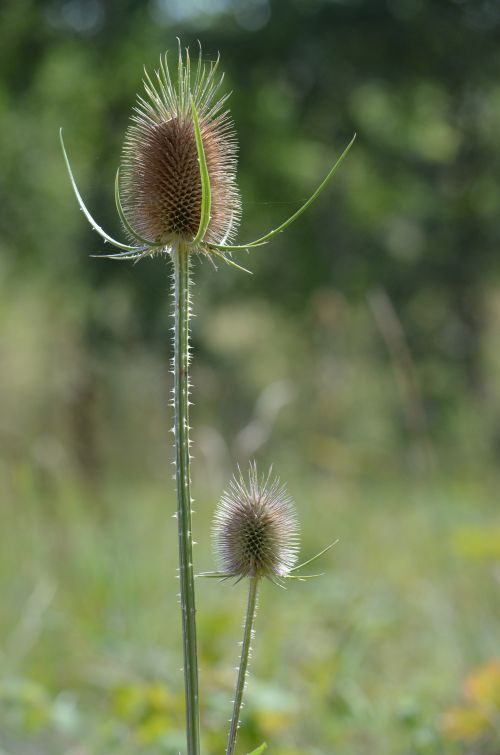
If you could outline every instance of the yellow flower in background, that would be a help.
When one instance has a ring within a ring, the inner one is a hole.
[[[498,714],[500,714],[500,660],[494,660],[480,667],[467,677],[464,684],[465,693],[470,701],[486,708],[491,708]]]
[[[463,707],[458,707],[448,710],[445,714],[442,723],[443,734],[447,739],[457,741],[474,741],[479,739],[488,732],[490,725],[489,719],[480,709]]]
[[[471,742],[484,739],[487,747],[491,744],[492,752],[497,752],[500,715],[500,660],[494,659],[474,670],[466,677],[463,687],[467,701],[466,705],[449,709],[445,714],[442,721],[442,730],[445,737],[454,741]]]

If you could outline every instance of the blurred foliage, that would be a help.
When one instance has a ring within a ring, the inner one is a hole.
[[[104,227],[119,236],[112,183],[143,66],[153,70],[161,54],[181,41],[212,59],[220,49],[240,145],[239,181],[243,197],[242,241],[276,225],[306,198],[355,131],[358,139],[330,188],[287,234],[241,258],[255,276],[194,262],[194,493],[200,500],[196,530],[207,533],[213,505],[235,464],[257,456],[265,466],[273,461],[297,500],[307,553],[340,536],[341,544],[328,561],[333,577],[262,599],[254,670],[240,743],[245,752],[267,741],[277,755],[352,753],[429,755],[496,751],[489,706],[467,692],[466,703],[442,716],[467,672],[498,655],[498,460],[500,453],[500,219],[500,5],[494,0],[3,0],[0,6],[0,396],[0,588],[8,610],[1,613],[0,751],[9,755],[178,753],[183,744],[173,529],[164,528],[172,506],[170,475],[169,266],[159,259],[132,266],[88,257],[104,248],[79,213],[65,173],[57,136],[61,125],[83,197]],[[223,745],[241,617],[235,609],[236,590],[199,590],[205,751],[220,752]],[[199,563],[211,569],[208,538],[199,537]]]

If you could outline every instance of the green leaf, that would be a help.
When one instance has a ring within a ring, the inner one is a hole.
[[[118,168],[116,173],[115,184],[115,202],[120,219],[126,229],[130,234],[144,245],[150,247],[162,247],[166,245],[161,242],[153,242],[144,238],[133,229],[125,215],[121,201],[119,183],[119,174],[120,168]]]
[[[201,210],[200,222],[197,234],[192,243],[194,245],[199,243],[203,238],[210,222],[211,202],[211,191],[210,182],[199,122],[197,111],[193,98],[191,98],[191,105],[195,135],[196,145],[200,169],[200,174],[202,191]]]
[[[267,748],[267,743],[263,743],[263,744],[249,754],[250,755],[259,755],[264,752]]]
[[[87,209],[79,192],[73,175],[68,157],[66,152],[62,134],[62,127],[60,130],[60,141],[66,166],[73,189],[81,210],[94,230],[101,235],[102,238],[116,247],[124,250],[128,252],[139,252],[144,251],[140,248],[124,244],[110,237],[95,221]]]
[[[235,246],[227,246],[214,244],[209,246],[222,250],[230,250],[245,249],[263,244],[286,229],[293,222],[310,206],[321,193],[340,165],[351,148],[356,138],[356,133],[333,166],[325,178],[309,198],[296,212],[280,225],[263,236],[247,244]]]

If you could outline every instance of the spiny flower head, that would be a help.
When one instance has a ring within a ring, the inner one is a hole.
[[[209,64],[202,63],[201,50],[196,69],[192,72],[188,49],[183,55],[180,44],[175,79],[171,75],[165,54],[153,79],[145,72],[144,96],[140,95],[124,143],[121,165],[117,172],[115,184],[115,198],[118,214],[131,243],[124,243],[112,237],[96,222],[84,203],[75,181],[60,130],[61,146],[68,173],[80,208],[94,230],[107,242],[119,249],[120,253],[95,255],[120,260],[137,260],[160,253],[169,254],[181,244],[190,252],[203,253],[245,271],[231,257],[233,253],[264,245],[283,231],[303,213],[321,193],[352,146],[355,136],[310,197],[287,220],[253,241],[241,244],[231,243],[241,216],[240,198],[236,183],[237,144],[229,112],[224,109],[228,94],[219,95],[224,75],[218,76],[219,58]]]
[[[232,121],[224,105],[229,95],[219,96],[223,76],[217,74],[219,60],[206,66],[200,55],[195,74],[191,72],[189,53],[187,49],[184,58],[179,50],[176,84],[172,81],[166,54],[161,60],[155,84],[147,73],[144,82],[145,96],[139,96],[132,121],[125,138],[121,170],[121,184],[123,209],[131,225],[141,236],[167,247],[178,238],[191,243],[199,231],[202,209],[202,185],[193,111],[197,114],[211,192],[211,204],[209,221],[202,240],[217,243],[227,240],[236,230],[241,213],[239,195],[236,183],[236,165],[237,147]]]
[[[255,463],[250,465],[247,482],[241,473],[232,479],[227,490],[222,497],[215,514],[213,532],[215,552],[223,572],[230,576],[267,577],[273,581],[277,578],[286,577],[296,562],[298,554],[298,526],[292,501],[279,479],[271,477],[271,469],[267,477],[259,477]]]

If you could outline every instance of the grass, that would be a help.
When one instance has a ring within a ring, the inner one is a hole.
[[[267,739],[275,755],[372,753],[376,755],[461,752],[459,744],[444,740],[440,728],[443,711],[459,701],[461,681],[470,670],[496,656],[499,616],[497,572],[500,550],[491,534],[500,522],[494,503],[498,479],[437,479],[423,485],[393,478],[341,485],[325,476],[312,476],[309,480],[289,478],[288,485],[297,500],[306,555],[338,536],[341,542],[324,559],[325,576],[313,582],[294,584],[285,592],[266,584],[262,592],[252,670],[239,747],[243,754]],[[36,480],[30,468],[20,465],[5,475],[3,522],[0,535],[0,578],[5,610],[0,620],[3,671],[0,694],[0,752],[12,755],[135,753],[175,755],[183,746],[183,703],[177,597],[174,498],[161,495],[167,480],[144,485],[118,477],[95,492],[68,480]],[[242,587],[203,582],[198,590],[204,752],[215,754],[223,749],[246,592]],[[213,567],[207,534],[215,501],[202,500],[203,481],[198,479],[195,524],[198,570]]]

